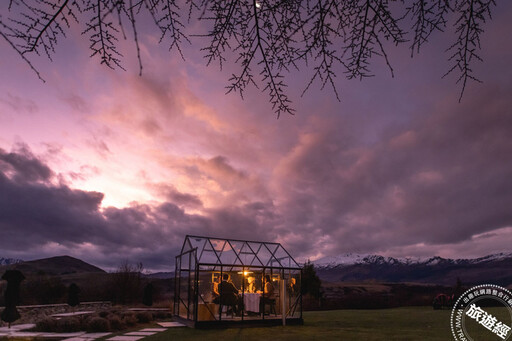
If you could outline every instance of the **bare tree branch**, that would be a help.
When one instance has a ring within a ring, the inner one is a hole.
[[[348,79],[360,79],[373,76],[370,65],[379,60],[387,66],[394,77],[394,71],[387,49],[407,42],[406,36],[411,32],[410,47],[412,57],[427,42],[433,32],[445,32],[445,28],[453,23],[456,37],[447,50],[450,67],[444,76],[457,72],[457,83],[461,85],[460,101],[469,80],[480,81],[474,74],[472,67],[475,61],[482,61],[479,53],[484,24],[490,19],[495,0],[420,0],[402,1],[380,0],[116,0],[10,0],[5,5],[5,14],[0,15],[0,35],[42,80],[42,77],[32,63],[30,56],[44,54],[51,60],[57,44],[73,24],[83,26],[81,30],[90,40],[91,57],[97,58],[108,67],[124,69],[118,39],[134,39],[140,75],[143,69],[139,28],[144,16],[151,18],[160,36],[160,42],[169,44],[169,50],[176,50],[184,60],[182,43],[192,43],[187,27],[188,22],[199,21],[206,31],[192,37],[207,41],[200,50],[204,52],[207,66],[217,61],[221,70],[231,54],[239,69],[230,76],[227,92],[238,92],[242,97],[247,86],[262,84],[261,91],[265,91],[278,118],[283,113],[294,114],[286,89],[285,75],[309,67],[312,73],[302,95],[317,81],[322,89],[327,85],[333,89],[336,99],[341,100],[336,84],[336,76],[343,72]],[[127,37],[123,24],[124,19],[130,22],[131,36]]]
[[[487,19],[491,19],[491,7],[496,5],[494,0],[471,0],[467,1],[457,0],[455,10],[459,15],[456,25],[456,30],[458,34],[457,41],[446,50],[453,52],[449,59],[455,64],[445,73],[444,77],[456,70],[460,73],[456,83],[462,83],[459,101],[461,101],[468,80],[472,80],[477,82],[481,82],[473,73],[471,65],[474,60],[483,61],[477,51],[481,49],[480,40],[480,36],[483,32],[482,26]]]

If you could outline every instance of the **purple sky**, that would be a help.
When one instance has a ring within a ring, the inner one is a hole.
[[[111,71],[88,57],[87,40],[72,34],[58,46],[53,63],[41,58],[33,60],[47,82],[43,84],[2,39],[0,42],[0,257],[31,259],[67,254],[111,270],[125,261],[141,261],[147,269],[170,271],[185,234],[191,234],[279,242],[300,261],[348,252],[402,256],[476,257],[509,250],[512,237],[512,40],[512,3],[500,1],[482,41],[484,63],[475,65],[475,72],[485,83],[469,83],[461,104],[455,75],[440,79],[449,66],[445,52],[453,36],[436,34],[420,55],[412,59],[406,47],[389,51],[396,78],[392,78],[380,59],[372,65],[376,77],[357,82],[337,77],[342,102],[337,102],[331,90],[313,86],[303,98],[299,97],[313,70],[291,74],[287,83],[298,114],[277,119],[264,93],[250,88],[243,101],[236,95],[224,95],[232,64],[220,72],[217,67],[207,67],[199,52],[200,40],[185,49],[186,63],[158,43],[150,28],[141,32],[144,73],[140,78],[132,40],[121,42],[126,71]]]

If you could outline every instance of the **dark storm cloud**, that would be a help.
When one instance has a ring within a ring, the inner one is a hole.
[[[511,90],[507,88],[491,88],[460,104],[439,104],[435,113],[424,116],[413,124],[390,131],[374,145],[369,146],[358,142],[354,133],[326,128],[323,132],[303,133],[297,145],[282,162],[277,172],[282,204],[280,210],[287,224],[281,227],[281,235],[289,239],[295,250],[308,247],[304,240],[316,241],[316,249],[329,253],[350,251],[361,252],[384,251],[389,248],[419,243],[438,244],[466,241],[475,235],[512,225],[512,212],[509,205],[512,200],[512,164],[509,159],[512,154],[512,101],[505,94]],[[293,229],[305,237],[294,238]],[[340,118],[337,127],[345,127]]]
[[[7,173],[12,171],[14,174],[14,180],[22,182],[45,181],[49,179],[52,175],[52,172],[49,167],[36,158],[32,154],[26,145],[18,144],[12,152],[8,153],[0,148],[0,171]]]
[[[44,162],[36,157],[25,147],[15,152],[7,153],[2,151],[0,160],[11,167],[0,167],[0,248],[6,257],[12,254],[23,259],[39,258],[64,253],[78,257],[109,269],[114,269],[125,261],[134,262],[143,262],[146,268],[170,270],[173,265],[173,257],[178,253],[185,234],[234,236],[242,230],[242,236],[254,237],[255,233],[268,234],[273,208],[271,204],[259,202],[248,204],[241,208],[218,209],[212,210],[205,216],[187,214],[181,206],[201,205],[201,201],[195,196],[179,192],[172,186],[167,187],[169,198],[174,199],[176,203],[168,202],[153,206],[134,203],[129,207],[123,208],[108,207],[104,209],[100,208],[103,197],[102,193],[77,190],[62,184],[56,185],[52,183],[52,172]]]
[[[202,202],[198,196],[186,193],[183,193],[177,190],[174,186],[167,184],[159,184],[154,186],[157,193],[164,196],[170,201],[180,206],[188,207],[193,208],[199,208],[203,206]]]

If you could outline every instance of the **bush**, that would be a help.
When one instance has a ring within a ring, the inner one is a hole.
[[[111,329],[115,331],[119,331],[125,329],[126,327],[125,323],[123,321],[119,316],[111,314],[111,315],[108,316],[108,320],[110,324]]]
[[[133,326],[137,324],[138,320],[136,316],[132,314],[128,314],[123,317],[123,322],[128,326]]]
[[[137,319],[139,323],[147,323],[153,320],[153,315],[149,312],[138,312],[136,315]]]
[[[58,320],[56,320],[56,327],[55,332],[76,332],[81,330],[81,325],[80,321],[76,318],[70,317],[66,317],[68,318],[62,318]]]
[[[46,332],[54,332],[56,329],[57,324],[57,320],[53,318],[49,317],[45,317],[45,318],[41,320],[36,323],[36,329],[37,331]]]
[[[170,311],[157,311],[155,312],[154,313],[154,319],[166,319],[172,317],[172,315]]]
[[[94,317],[90,319],[89,318],[87,325],[87,332],[106,332],[110,331],[110,325],[109,321],[105,318],[99,317]]]
[[[100,311],[98,315],[103,318],[105,318],[110,314],[109,311]]]

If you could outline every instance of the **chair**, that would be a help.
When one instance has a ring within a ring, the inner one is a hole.
[[[260,313],[265,313],[265,306],[268,305],[269,305],[269,314],[273,314],[272,313],[276,316],[277,316],[276,309],[276,299],[270,298],[262,297],[260,301]]]
[[[234,315],[238,313],[238,308],[237,306],[238,302],[238,298],[236,295],[230,294],[221,294],[221,295],[218,300],[219,306],[220,304],[219,311],[223,312],[222,311],[224,306],[230,308],[231,308],[231,316],[234,317]],[[230,310],[229,309],[226,311],[226,315],[229,315]]]

